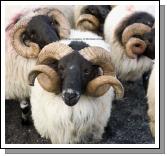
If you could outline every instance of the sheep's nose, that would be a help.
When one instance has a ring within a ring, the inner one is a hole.
[[[65,103],[69,106],[74,106],[78,101],[80,97],[80,95],[78,91],[75,91],[71,89],[66,89],[68,90],[63,91],[62,96]]]

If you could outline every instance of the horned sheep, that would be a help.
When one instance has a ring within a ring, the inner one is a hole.
[[[71,30],[70,36],[68,40],[63,40],[52,43],[44,47],[38,57],[37,65],[34,68],[29,75],[29,80],[31,87],[31,97],[30,99],[32,107],[32,116],[36,130],[40,133],[41,136],[50,139],[52,143],[97,143],[101,138],[108,121],[114,97],[119,98],[123,97],[124,91],[123,87],[115,75],[114,65],[112,65],[111,56],[109,50],[109,45],[104,42],[102,38],[91,32],[83,32],[75,30]],[[93,42],[95,38],[97,42]],[[79,36],[80,40],[77,40]]]
[[[6,32],[5,63],[5,99],[16,99],[20,101],[20,105],[22,109],[28,107],[28,103],[27,99],[30,95],[30,88],[28,84],[28,74],[35,65],[36,63],[36,59],[42,47],[43,47],[47,44],[69,36],[70,32],[70,24],[66,16],[59,10],[55,8],[45,7],[41,8],[33,8],[25,9],[17,13],[15,13],[14,17],[10,18],[10,23],[8,17],[7,20]],[[23,112],[23,119],[27,120]]]
[[[112,9],[108,15],[105,21],[104,27],[104,31],[105,41],[111,45],[111,49],[112,53],[111,53],[113,61],[116,67],[118,78],[127,81],[134,81],[142,77],[144,73],[148,72],[153,67],[153,61],[155,57],[155,34],[154,21],[155,23],[154,14],[154,6],[142,5],[135,6],[135,5],[117,6]]]

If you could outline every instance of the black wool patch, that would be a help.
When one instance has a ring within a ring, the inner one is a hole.
[[[86,47],[88,47],[90,46],[86,43],[82,41],[72,41],[69,45],[70,47],[76,51],[78,51]]]

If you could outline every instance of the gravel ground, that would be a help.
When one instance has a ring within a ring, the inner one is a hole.
[[[112,111],[110,119],[104,133],[101,143],[108,144],[151,144],[155,142],[151,135],[148,125],[147,109],[147,105],[144,91],[141,80],[134,83],[130,82],[123,82],[125,90],[125,94],[124,99],[115,101],[113,103]],[[50,141],[42,138],[40,136],[36,131],[33,124],[27,125],[22,125],[20,117],[21,115],[18,102],[10,100],[6,100],[5,114],[6,130],[6,134],[5,138],[6,140],[6,144],[45,144],[50,143]]]

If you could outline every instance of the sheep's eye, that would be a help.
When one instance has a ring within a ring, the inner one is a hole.
[[[89,70],[88,69],[84,69],[84,74],[87,75],[89,74]]]
[[[50,25],[55,25],[53,26],[58,25],[58,22],[56,20],[52,19],[50,22]]]
[[[52,21],[51,20],[50,25],[54,25],[55,23],[56,22]]]
[[[32,38],[36,37],[36,35],[35,31],[32,31],[30,35],[30,38]]]

